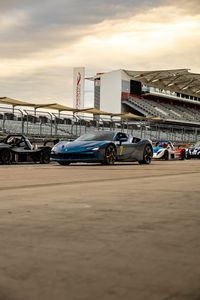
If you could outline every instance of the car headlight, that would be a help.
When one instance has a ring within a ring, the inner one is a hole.
[[[99,149],[99,147],[96,147],[91,149],[94,151],[98,151]]]
[[[56,151],[52,149],[51,152],[51,154],[57,154],[57,152]]]
[[[56,152],[57,148],[55,145],[54,147],[53,147],[51,152]]]

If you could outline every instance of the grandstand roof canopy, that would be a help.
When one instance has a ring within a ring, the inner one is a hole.
[[[158,88],[172,91],[195,96],[200,98],[200,74],[194,73],[189,72],[189,69],[173,69],[171,70],[166,70],[144,71],[138,71],[122,70],[125,72],[131,77],[136,80],[141,81],[144,85],[157,87]]]

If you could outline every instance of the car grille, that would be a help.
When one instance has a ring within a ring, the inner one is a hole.
[[[96,157],[94,153],[61,153],[57,154],[52,154],[51,157],[55,159],[61,159],[74,160],[79,159],[77,160],[85,159],[83,160],[88,159],[94,159]]]

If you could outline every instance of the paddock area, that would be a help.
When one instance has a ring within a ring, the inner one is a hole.
[[[65,167],[54,163],[48,165],[32,164],[10,165],[0,165],[0,182],[0,300],[130,300],[200,300],[200,255],[200,159],[180,161],[154,161],[149,165],[140,165],[136,163],[116,164],[112,166],[104,166],[97,164],[74,164]]]

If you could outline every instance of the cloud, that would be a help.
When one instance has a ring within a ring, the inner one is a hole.
[[[175,7],[176,8],[180,9],[185,12],[184,13],[188,14],[199,15],[200,9],[200,1],[198,0],[189,0],[191,1],[185,0],[180,0],[176,1],[172,0],[166,0],[166,3]]]
[[[55,102],[56,97],[60,103],[69,105],[72,98],[72,68],[76,66],[86,66],[86,72],[92,75],[99,71],[107,71],[121,68],[137,70],[180,68],[190,68],[194,71],[200,72],[198,51],[200,44],[200,17],[194,7],[183,0],[177,1],[164,1],[98,0],[57,0],[57,2],[48,0],[38,1],[9,0],[5,1],[0,2],[1,15],[0,22],[0,38],[2,42],[0,50],[1,77],[1,93],[8,96],[41,102],[41,98]],[[199,7],[199,0],[190,2],[197,8]]]
[[[4,45],[0,50],[1,57],[6,57],[30,55],[34,53],[50,47],[55,49],[64,39],[66,43],[70,43],[81,37],[82,29],[89,26],[97,25],[105,20],[124,18],[130,15],[135,15],[140,9],[142,10],[150,5],[151,1],[144,0],[139,2],[135,0],[100,0],[72,0],[68,1],[64,0],[50,1],[49,0],[37,1],[39,0],[31,1],[8,0],[10,1],[1,1],[0,6],[2,17],[0,21],[0,37]],[[72,35],[71,32],[74,29],[78,29],[76,35]],[[154,5],[158,5],[159,1],[154,0]],[[13,48],[15,49],[14,54],[13,53]]]

